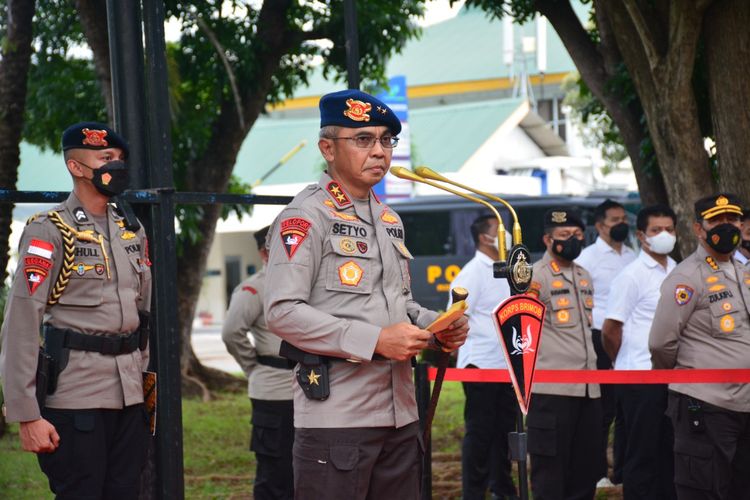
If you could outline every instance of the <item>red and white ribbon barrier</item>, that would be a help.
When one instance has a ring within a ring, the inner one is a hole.
[[[562,384],[583,383],[622,384],[657,384],[680,383],[750,383],[750,369],[678,369],[672,370],[536,370],[534,376],[534,383],[558,383]],[[445,381],[475,382],[510,382],[510,377],[507,369],[462,369],[450,368],[446,370]],[[435,380],[437,370],[433,368],[428,368],[428,380]]]

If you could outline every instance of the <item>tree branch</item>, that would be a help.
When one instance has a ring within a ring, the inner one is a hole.
[[[194,17],[199,28],[203,31],[207,38],[214,48],[222,63],[228,77],[234,100],[235,107],[240,125],[243,130],[245,129],[245,123],[241,98],[237,84],[235,74],[227,57],[224,48],[221,44],[213,31],[203,19],[200,15]]]
[[[639,6],[637,5],[635,0],[623,0],[624,5],[638,34],[651,70],[657,69],[661,61],[660,52],[657,47],[653,31],[647,22]]]

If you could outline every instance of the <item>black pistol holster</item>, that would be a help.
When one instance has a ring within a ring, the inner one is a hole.
[[[64,336],[56,335],[50,331],[47,325],[43,325],[42,330],[43,344],[40,348],[38,359],[36,378],[36,395],[40,410],[44,407],[47,395],[54,394],[56,390],[58,381],[58,377],[67,365],[69,357],[69,349],[64,347]]]
[[[305,395],[308,399],[324,401],[330,396],[329,373],[329,363],[330,361],[328,357],[309,353],[300,349],[285,341],[282,341],[279,353],[280,356],[285,357],[298,363],[298,367],[296,371],[296,378]]]

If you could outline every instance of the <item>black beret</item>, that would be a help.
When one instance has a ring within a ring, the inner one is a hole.
[[[320,100],[319,105],[321,120],[320,124],[321,128],[327,126],[338,126],[350,128],[359,128],[373,126],[386,126],[395,135],[399,134],[402,127],[400,121],[391,108],[378,99],[364,92],[357,90],[345,90],[324,95]]]
[[[557,227],[565,227],[576,226],[585,231],[585,225],[579,215],[575,212],[565,208],[559,207],[550,209],[544,214],[544,227],[545,229]]]
[[[694,207],[695,216],[696,220],[710,219],[722,213],[730,213],[743,216],[742,202],[736,195],[729,193],[718,193],[716,194],[702,198],[695,202]]]
[[[64,152],[71,149],[87,149],[98,150],[110,148],[121,148],[127,158],[129,152],[129,148],[126,140],[107,125],[96,122],[82,122],[70,126],[62,133],[62,148]]]
[[[261,229],[260,229],[254,233],[254,237],[256,241],[257,247],[259,250],[265,247],[267,234],[269,230],[270,226],[267,226]]]

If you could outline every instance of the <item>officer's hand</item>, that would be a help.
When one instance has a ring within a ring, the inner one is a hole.
[[[20,438],[22,446],[24,450],[36,453],[50,453],[55,451],[59,445],[60,438],[54,426],[49,422],[42,418],[36,420],[20,423]]]
[[[468,323],[468,317],[464,315],[459,318],[452,323],[445,329],[435,333],[437,339],[445,350],[449,351],[453,351],[457,349],[465,343],[468,333],[469,328]]]
[[[431,333],[416,326],[405,322],[403,322],[384,327],[381,331],[375,348],[375,352],[382,355],[387,358],[402,361],[409,359],[419,353],[426,348],[431,337]]]

